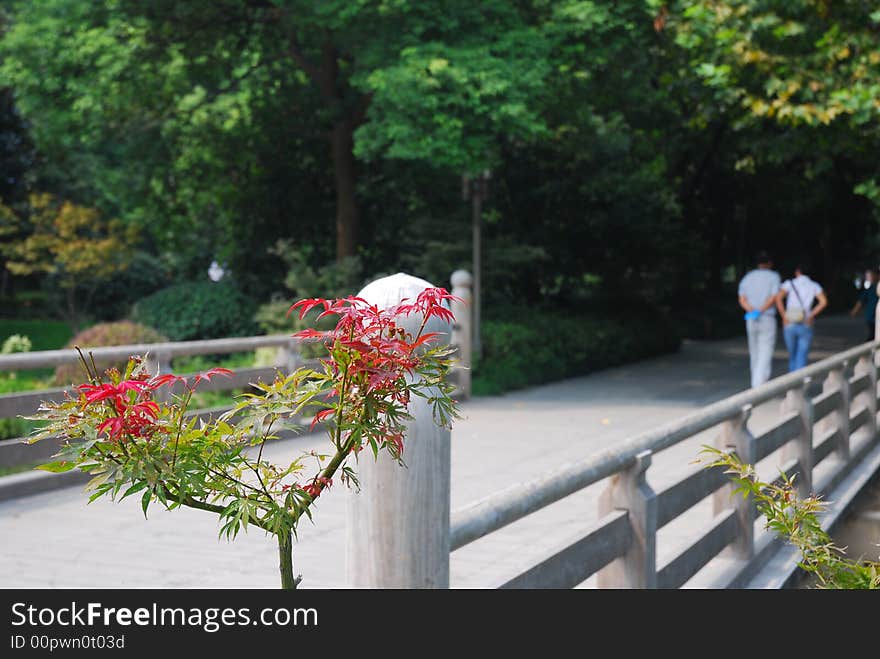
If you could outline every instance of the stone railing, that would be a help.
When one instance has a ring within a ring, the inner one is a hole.
[[[236,369],[231,377],[217,378],[202,383],[199,391],[228,391],[245,388],[251,383],[261,379],[272,379],[277,369],[290,370],[305,362],[300,353],[299,342],[288,335],[274,335],[210,340],[173,342],[94,348],[88,350],[99,365],[114,362],[124,362],[132,355],[146,355],[151,372],[167,373],[171,371],[171,360],[176,357],[211,354],[219,355],[251,351],[260,348],[277,348],[273,366]],[[78,354],[71,349],[0,355],[0,371],[18,371],[30,369],[51,368],[80,361]],[[11,418],[33,414],[42,401],[60,400],[67,388],[56,388],[0,395],[0,418]],[[57,451],[57,443],[49,440],[32,445],[28,445],[14,439],[0,441],[0,467],[9,467],[38,462],[47,458]],[[200,410],[195,414],[217,413],[222,409]]]
[[[510,575],[495,586],[506,588],[572,588],[598,573],[598,587],[679,588],[724,551],[728,568],[712,585],[742,586],[767,563],[780,544],[769,532],[754,532],[758,513],[753,500],[733,495],[729,477],[719,468],[697,467],[688,475],[656,491],[647,482],[653,455],[711,429],[716,429],[716,446],[736,452],[744,461],[754,464],[782,449],[781,471],[796,477],[800,495],[831,492],[869,455],[875,463],[880,452],[877,436],[877,343],[867,343],[751,390],[717,402],[673,424],[648,432],[608,451],[497,494],[453,512],[451,519],[451,550],[455,550],[593,484],[608,479],[599,501],[599,519],[582,533],[559,544],[525,570]],[[657,531],[708,498],[712,499],[715,516],[698,537],[661,565],[657,559]],[[782,401],[776,421],[756,437],[749,429],[749,420],[754,407],[780,397]],[[821,394],[810,396],[812,382],[822,382]],[[824,462],[820,478],[817,467]]]

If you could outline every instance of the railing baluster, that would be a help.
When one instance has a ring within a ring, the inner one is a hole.
[[[867,389],[855,396],[854,401],[856,407],[863,407],[869,411],[869,417],[866,426],[872,439],[876,437],[877,431],[877,368],[874,355],[875,351],[873,349],[870,354],[865,355],[858,360],[854,369],[856,377],[867,374],[869,381]]]
[[[831,370],[823,384],[823,392],[828,392],[839,390],[841,399],[839,406],[824,419],[821,425],[825,429],[835,429],[838,433],[838,442],[835,452],[838,459],[847,462],[850,456],[850,441],[849,428],[850,406],[850,384],[846,374],[849,362],[845,359],[839,366]]]
[[[286,343],[278,347],[276,355],[275,365],[288,374],[294,372],[301,362],[300,344],[298,340],[292,338]]]
[[[797,490],[801,497],[808,497],[812,490],[813,448],[813,406],[808,390],[812,379],[807,377],[802,380],[801,385],[789,390],[782,405],[783,413],[797,413],[801,420],[801,427],[796,437],[789,441],[783,450],[783,462],[792,459],[797,459],[799,463],[798,475],[796,481]]]
[[[457,382],[461,398],[470,398],[472,388],[471,383],[472,353],[472,292],[473,278],[469,272],[462,270],[457,270],[451,275],[452,293],[457,299],[450,304],[455,317],[452,335],[452,343],[456,348],[456,358],[461,362],[456,370],[457,376]]]
[[[616,510],[627,510],[633,533],[633,539],[629,549],[624,556],[612,562],[598,573],[598,588],[657,588],[656,551],[657,511],[657,496],[646,480],[646,472],[651,464],[651,450],[638,453],[632,466],[610,478],[609,485],[600,497],[599,504],[600,517]]]
[[[750,560],[754,554],[754,524],[756,505],[752,494],[745,498],[734,492],[735,484],[731,482],[713,494],[713,508],[716,515],[732,507],[736,512],[738,530],[736,540],[723,552],[739,559]],[[748,428],[748,421],[754,408],[750,405],[744,405],[741,410],[740,414],[722,424],[721,431],[717,443],[718,448],[725,450],[733,450],[744,463],[754,464],[756,457],[756,445],[755,438]]]

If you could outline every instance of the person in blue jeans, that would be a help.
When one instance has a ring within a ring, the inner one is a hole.
[[[828,300],[821,286],[804,273],[804,266],[796,266],[793,278],[782,283],[776,299],[776,305],[783,322],[783,332],[785,343],[789,353],[789,371],[793,372],[807,365],[814,332],[814,320],[827,306]]]
[[[776,342],[777,328],[775,300],[780,289],[780,276],[773,268],[773,263],[769,254],[763,251],[758,253],[755,260],[756,267],[744,276],[739,285],[738,294],[738,301],[745,314],[746,328],[750,360],[751,386],[756,388],[768,381],[772,374],[772,359]]]

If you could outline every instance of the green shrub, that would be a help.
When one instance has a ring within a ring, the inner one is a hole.
[[[189,282],[174,285],[161,290],[139,301],[133,309],[133,319],[143,324],[153,327],[174,341],[249,336],[257,333],[258,329],[253,319],[255,304],[234,285],[221,282]]]
[[[20,418],[5,418],[0,420],[0,440],[21,437],[26,435],[34,428],[32,423]],[[0,350],[1,354],[10,354],[24,352],[29,352],[32,346],[30,339],[26,336],[18,334],[13,334],[4,341]],[[18,390],[15,388],[22,384],[18,379],[16,372],[11,372],[0,375],[0,394]]]
[[[13,334],[4,340],[0,349],[0,354],[9,354],[25,352],[29,352],[32,347],[32,343],[27,335]]]
[[[20,373],[14,372],[0,373],[0,394],[4,394],[46,388],[48,383],[26,376],[22,377]],[[22,437],[28,435],[35,426],[33,422],[20,418],[2,418],[0,422],[0,440]],[[29,350],[10,349],[26,347],[26,344],[12,340],[17,337],[24,338],[19,335],[14,335],[4,342],[2,353],[7,354],[14,352],[26,352]]]
[[[44,378],[38,377],[34,377],[27,375],[23,376],[20,372],[7,373],[0,376],[0,394],[4,394],[17,393],[27,391],[32,391],[49,388],[53,385],[50,372],[50,376]]]
[[[474,395],[489,395],[564,378],[582,375],[598,370],[677,350],[680,344],[680,339],[672,323],[658,312],[651,310],[651,331],[645,331],[646,317],[620,313],[615,316],[566,316],[559,312],[540,312],[525,320],[485,320],[482,327],[482,357],[474,366],[473,391]]]
[[[72,348],[76,346],[87,348],[158,342],[166,341],[167,338],[152,328],[137,324],[130,321],[121,321],[112,323],[100,323],[80,332],[67,343],[66,348]],[[55,371],[54,382],[62,386],[83,380],[82,369],[78,363],[59,365]],[[101,368],[108,368],[112,366],[123,368],[128,360],[124,359],[118,363],[104,362],[99,361],[97,365]]]
[[[18,321],[50,317],[57,311],[48,301],[46,292],[40,288],[35,290],[16,290],[14,294],[0,296],[0,318],[9,318]]]
[[[308,246],[296,246],[291,240],[279,240],[269,252],[280,257],[288,267],[288,272],[285,278],[285,286],[296,299],[317,297],[326,298],[337,298],[355,294],[364,282],[362,265],[358,256],[347,257],[339,261],[332,261],[315,268],[313,264],[315,259],[312,248]]]
[[[311,310],[302,320],[297,312],[287,314],[294,300],[276,299],[259,307],[254,317],[255,322],[268,334],[291,334],[309,327],[321,330],[328,330],[334,327],[336,322],[335,316],[329,316],[319,319],[317,317],[322,309]],[[321,345],[313,342],[308,342],[301,345],[300,352],[301,356],[306,359],[318,358],[323,355]]]
[[[364,285],[363,270],[359,257],[348,257],[339,261],[333,261],[317,267],[313,266],[314,257],[312,248],[308,246],[296,246],[291,240],[279,240],[269,252],[280,257],[289,268],[283,284],[289,293],[284,295],[276,293],[269,302],[262,305],[256,311],[254,321],[268,334],[296,332],[307,327],[316,327],[314,323],[317,312],[309,314],[301,321],[296,313],[288,314],[289,307],[298,299],[318,297],[330,299],[352,296]],[[326,329],[333,327],[335,321],[329,323],[318,321],[317,328]]]
[[[303,321],[299,321],[298,313],[287,313],[295,300],[273,298],[270,302],[260,305],[254,315],[254,321],[260,328],[268,334],[294,333],[306,327]]]
[[[0,339],[3,345],[0,351],[5,354],[60,348],[70,336],[70,328],[64,323],[53,321],[3,320],[0,323]],[[22,391],[36,390],[52,386],[52,368],[13,371],[0,372],[0,393],[12,393]]]
[[[114,276],[101,283],[98,293],[93,295],[86,311],[100,321],[111,321],[126,317],[130,312],[132,306],[139,300],[169,285],[169,278],[162,263],[155,257],[147,253],[139,251],[134,253],[127,268]]]

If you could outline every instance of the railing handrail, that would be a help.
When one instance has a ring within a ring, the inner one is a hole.
[[[166,358],[204,354],[218,354],[248,351],[263,347],[278,347],[301,341],[288,334],[276,334],[272,335],[187,341],[151,343],[91,348],[84,348],[84,351],[92,353],[96,361],[108,361],[123,360],[132,355],[161,355]],[[80,358],[73,348],[64,349],[0,355],[0,371],[53,367],[64,364],[77,362]]]
[[[512,486],[452,512],[451,521],[451,549],[455,550],[471,542],[618,472],[634,464],[637,455],[647,449],[656,453],[734,417],[746,406],[755,406],[778,397],[802,385],[806,378],[818,379],[843,364],[864,356],[880,345],[880,341],[871,341],[832,356],[800,370],[777,378],[755,388],[733,395],[659,428],[641,434],[615,447],[589,457],[577,463],[550,471],[527,483]]]

